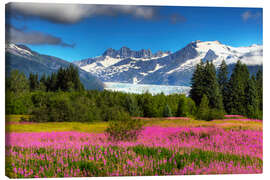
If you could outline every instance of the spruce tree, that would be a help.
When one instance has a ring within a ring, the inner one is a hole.
[[[54,91],[58,90],[57,81],[57,74],[53,72],[50,76],[48,80],[49,82],[49,91]]]
[[[204,93],[204,78],[203,80],[204,74],[204,65],[201,59],[201,62],[198,64],[197,64],[191,80],[191,89],[189,95],[194,101],[198,107],[202,98],[202,96]]]
[[[34,91],[38,89],[39,87],[39,85],[38,74],[36,74],[30,73],[29,78],[30,91]]]
[[[210,64],[207,60],[205,67],[204,82],[205,82],[204,91],[206,94],[208,98],[209,102],[209,107],[212,108],[220,110],[223,110],[223,104],[221,90],[220,92],[219,86],[216,75],[216,71],[215,67],[212,62]]]
[[[226,97],[228,101],[226,104],[226,112],[232,114],[243,114],[243,116],[246,112],[245,104],[246,102],[246,94],[245,90],[247,86],[249,78],[249,72],[246,65],[241,63],[242,62],[238,61],[235,66],[228,84],[228,96]]]
[[[75,90],[77,91],[84,90],[84,88],[81,82],[80,81],[79,75],[78,68],[77,68],[70,64],[67,68],[62,68],[61,66],[57,72],[57,77],[56,86],[63,91],[70,91]]]
[[[246,93],[246,104],[245,102],[246,108],[246,115],[250,118],[258,118],[259,112],[259,103],[258,94],[256,86],[256,80],[254,76],[252,76],[248,81],[245,93]]]
[[[226,109],[227,100],[229,95],[228,92],[228,68],[226,63],[225,60],[223,60],[219,68],[218,74],[217,77],[218,75],[218,80],[219,86],[222,96],[224,108]]]
[[[209,108],[209,101],[206,95],[204,93],[203,96],[201,100],[201,102],[198,108],[197,115],[196,114],[197,119],[208,120],[209,112],[210,111]]]

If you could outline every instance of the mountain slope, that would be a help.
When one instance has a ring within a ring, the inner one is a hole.
[[[185,85],[190,85],[190,79],[195,67],[201,60],[206,61],[212,61],[217,68],[223,60],[231,67],[239,60],[248,65],[248,68],[256,72],[257,69],[262,67],[262,63],[263,49],[262,45],[254,45],[247,47],[233,47],[222,44],[218,41],[196,41],[190,43],[185,47],[174,53],[160,51],[154,54],[149,50],[133,51],[126,47],[124,47],[118,50],[110,49],[106,50],[101,56],[73,62],[75,64],[85,70],[94,74],[104,81],[111,82],[123,82],[145,84]],[[233,68],[229,68],[231,72]]]
[[[52,56],[44,55],[38,53],[33,51],[24,45],[6,44],[6,73],[8,74],[11,70],[16,69],[17,69],[22,72],[23,72],[28,76],[31,72],[34,73],[38,73],[40,76],[44,74],[48,75],[52,73],[52,72],[56,72],[60,67],[67,67],[70,63],[61,59]],[[81,69],[79,69],[79,73],[81,82],[83,83],[86,89],[97,89],[101,90],[104,88],[104,84],[94,76],[88,72],[85,71]]]

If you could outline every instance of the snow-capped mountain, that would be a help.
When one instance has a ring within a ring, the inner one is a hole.
[[[7,76],[12,70],[16,69],[22,72],[27,76],[31,73],[38,73],[40,77],[44,74],[48,75],[52,73],[52,72],[56,72],[60,67],[66,67],[71,63],[56,57],[47,55],[40,54],[36,52],[31,50],[31,49],[24,45],[19,45],[11,43],[7,43],[5,49],[6,59],[5,57],[6,63],[6,70]],[[79,69],[79,73],[81,82],[83,83],[86,89],[98,89],[102,90],[104,88],[104,84],[96,77],[92,75],[92,74],[81,69]]]
[[[211,61],[218,67],[223,59],[231,67],[239,60],[248,65],[249,67],[262,66],[263,49],[262,45],[254,45],[246,47],[233,47],[222,44],[218,41],[195,41],[190,43],[185,47],[174,53],[170,53],[169,51],[164,52],[160,51],[154,54],[149,50],[134,51],[126,47],[122,47],[120,50],[108,49],[100,56],[93,58],[86,59],[79,61],[75,61],[74,63],[86,71],[93,73],[103,81],[112,82],[124,82],[128,83],[151,84],[183,85],[189,85],[193,70],[200,60],[207,61]]]

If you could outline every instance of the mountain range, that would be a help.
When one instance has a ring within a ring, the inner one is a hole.
[[[193,72],[196,66],[201,60],[206,61],[211,61],[218,68],[223,59],[228,65],[229,69],[229,73],[231,73],[235,63],[239,60],[247,65],[251,73],[255,73],[259,68],[262,68],[263,46],[261,45],[254,45],[246,47],[234,47],[225,45],[217,41],[199,41],[199,40],[190,43],[183,48],[173,53],[169,51],[159,51],[153,54],[150,49],[144,49],[137,51],[132,50],[126,47],[122,47],[121,49],[117,50],[110,48],[105,51],[101,56],[81,60],[72,62],[82,69],[93,74],[103,81],[106,82],[116,82],[140,84],[174,85],[190,86],[190,81]]]
[[[218,68],[223,59],[228,64],[229,74],[230,74],[236,62],[240,60],[247,65],[252,74],[256,73],[259,68],[262,68],[263,60],[263,45],[254,45],[246,47],[234,47],[225,45],[217,41],[195,41],[188,44],[183,48],[173,53],[169,51],[158,51],[154,53],[149,49],[143,49],[138,51],[132,50],[127,47],[123,47],[118,50],[110,48],[105,51],[101,56],[71,62],[79,67],[79,73],[81,81],[87,89],[104,89],[104,82],[114,82],[140,84],[171,85],[184,86],[190,86],[190,81],[193,72],[197,64],[201,61],[211,61]],[[7,75],[13,69],[17,69],[23,72],[28,76],[32,72],[40,75],[55,72],[61,67],[66,67],[72,63],[53,56],[41,54],[32,50],[24,45],[11,44],[6,44],[6,71]]]
[[[6,75],[7,75],[12,71],[10,70],[16,69],[22,72],[27,76],[31,73],[38,73],[40,77],[44,74],[47,75],[52,74],[50,73],[55,72],[61,67],[68,67],[71,63],[69,62],[53,56],[46,55],[40,54],[36,52],[31,50],[31,49],[24,45],[18,45],[11,43],[7,44],[6,45],[5,50],[6,61],[6,65],[5,67],[6,71]],[[90,73],[85,71],[84,70],[79,68],[79,73],[80,79],[86,89],[97,89],[101,90],[104,89],[104,85],[102,81],[101,81],[96,77]]]

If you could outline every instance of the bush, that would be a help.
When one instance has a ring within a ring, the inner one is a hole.
[[[131,119],[128,113],[122,113],[122,117],[119,119],[110,120],[108,128],[105,131],[106,136],[107,136],[110,141],[132,141],[136,140],[142,129],[142,127],[143,125],[141,120],[137,119]]]
[[[196,116],[197,119],[206,120],[208,121],[216,119],[223,119],[224,117],[224,112],[221,110],[209,108],[208,103],[209,103],[208,99],[206,95],[203,95],[203,97],[199,106]]]
[[[216,109],[211,109],[210,108],[209,113],[207,121],[208,120],[211,121],[209,120],[220,119],[224,119],[224,112],[220,110]]]
[[[208,106],[209,102],[207,96],[205,95],[203,95],[201,102],[198,108],[198,110],[196,116],[197,119],[208,120],[209,120],[209,116],[208,118],[209,112],[210,110]]]

